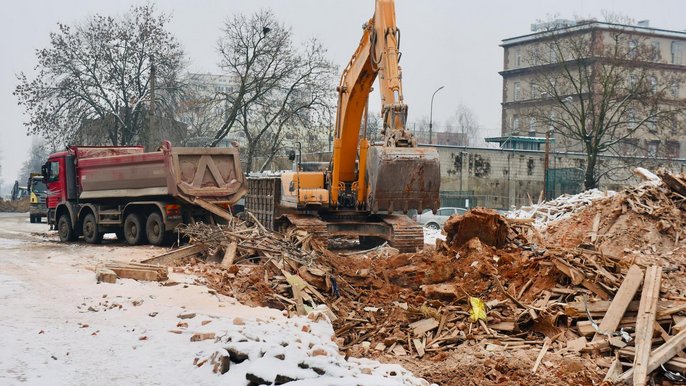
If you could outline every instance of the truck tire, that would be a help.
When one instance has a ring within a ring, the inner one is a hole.
[[[30,215],[30,223],[35,223],[35,219],[34,215]]]
[[[82,233],[85,241],[91,244],[101,244],[103,237],[103,233],[99,232],[99,227],[95,219],[95,217],[92,213],[88,213],[85,217],[83,221]]]
[[[145,229],[143,225],[143,221],[141,215],[137,213],[129,213],[124,222],[124,236],[128,244],[133,245],[137,245],[145,243]]]
[[[57,224],[57,228],[59,237],[62,242],[74,241],[77,239],[77,235],[75,231],[72,226],[70,217],[68,213],[64,213],[60,215]]]
[[[164,244],[166,237],[165,226],[161,216],[158,213],[154,212],[148,216],[146,223],[146,235],[149,243],[155,245],[159,246]]]

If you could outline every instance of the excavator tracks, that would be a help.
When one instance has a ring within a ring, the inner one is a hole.
[[[369,222],[340,222],[349,225],[355,225],[353,228],[361,230],[358,233],[341,231],[340,223],[327,222],[315,216],[296,214],[290,214],[284,216],[282,223],[285,227],[293,226],[306,231],[314,236],[314,238],[327,243],[330,238],[338,236],[370,236],[370,234],[365,234],[363,230],[367,224],[374,224],[376,229],[385,229],[384,235],[373,235],[384,239],[388,241],[389,245],[404,253],[412,253],[422,249],[424,244],[423,231],[422,227],[404,215],[385,215],[381,217],[381,221]]]

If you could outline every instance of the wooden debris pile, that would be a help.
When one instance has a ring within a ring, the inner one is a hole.
[[[436,248],[406,255],[384,248],[346,256],[325,249],[303,232],[292,231],[284,235],[270,232],[258,225],[239,222],[225,226],[192,225],[186,231],[194,249],[200,245],[206,260],[192,258],[180,271],[203,273],[209,286],[249,304],[267,305],[303,315],[316,308],[323,309],[333,322],[339,346],[352,355],[376,356],[387,355],[430,359],[459,348],[476,346],[494,352],[535,348],[540,353],[532,370],[535,374],[548,352],[571,356],[588,355],[610,367],[608,380],[645,379],[649,373],[676,378],[685,371],[684,336],[686,328],[686,246],[681,230],[684,219],[686,178],[670,175],[676,182],[635,186],[612,197],[568,210],[573,214],[540,231],[531,220],[506,220],[490,210],[477,210],[449,221],[446,240]]]

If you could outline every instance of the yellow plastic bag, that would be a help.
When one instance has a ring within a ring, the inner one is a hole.
[[[476,322],[479,320],[487,321],[486,306],[482,300],[478,298],[469,296],[470,310],[469,309],[470,318],[472,322]]]

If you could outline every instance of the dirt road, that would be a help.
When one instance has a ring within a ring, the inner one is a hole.
[[[221,381],[206,368],[198,369],[189,366],[201,343],[189,344],[189,336],[168,332],[176,327],[178,314],[191,311],[217,318],[250,317],[281,317],[279,311],[239,306],[233,299],[209,294],[207,288],[191,284],[192,278],[172,274],[171,280],[181,281],[180,285],[166,286],[155,283],[118,280],[116,284],[97,284],[92,269],[98,262],[141,260],[159,253],[163,248],[146,246],[130,247],[108,240],[104,245],[95,246],[79,243],[61,244],[45,224],[30,224],[28,214],[0,214],[0,345],[0,385],[26,384],[45,385],[139,384],[143,385],[192,383],[215,384]]]

